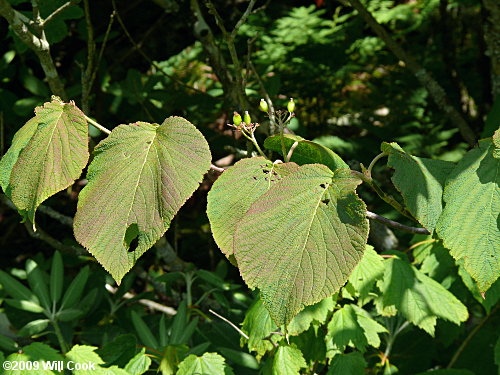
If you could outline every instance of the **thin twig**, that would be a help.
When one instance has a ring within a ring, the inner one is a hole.
[[[379,215],[369,211],[366,211],[366,217],[372,220],[374,220],[379,222],[387,226],[388,226],[404,231],[412,233],[419,234],[430,235],[430,233],[427,229],[407,226]]]
[[[50,22],[59,14],[63,11],[71,6],[78,4],[81,0],[71,0],[62,5],[47,17],[44,21],[39,24],[40,27],[43,28]]]
[[[231,38],[235,39],[238,29],[244,24],[251,13],[256,2],[256,0],[250,0],[249,4],[248,4],[247,8],[240,19],[239,19],[231,33]]]
[[[166,315],[173,316],[177,314],[177,312],[173,307],[163,305],[153,301],[146,299],[140,299],[136,301],[145,306],[146,306],[152,310],[154,310],[165,313]],[[109,284],[104,284],[107,291],[115,295],[118,289]],[[135,295],[127,291],[121,298],[127,299],[131,299],[136,297]]]
[[[230,325],[243,337],[248,340],[249,340],[249,336],[246,334],[239,328],[233,323],[226,318],[217,313],[210,309],[209,312],[221,319]]]
[[[223,168],[215,166],[217,165],[211,164],[210,168],[215,171],[219,172],[220,173],[224,172],[226,170]]]
[[[264,84],[255,67],[249,58],[249,65],[254,75],[257,80],[262,94],[264,98],[268,105],[269,109],[268,113],[270,122],[270,132],[269,130],[270,135],[274,135],[276,131],[276,118],[274,106],[272,101],[269,96]]]
[[[87,66],[84,72],[82,72],[81,82],[82,86],[82,108],[84,113],[89,113],[89,98],[93,83],[92,76],[93,76],[95,59],[95,53],[96,47],[94,39],[94,32],[90,13],[89,0],[84,0],[84,9],[87,33]]]

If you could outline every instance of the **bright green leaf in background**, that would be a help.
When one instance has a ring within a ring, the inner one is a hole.
[[[497,159],[500,159],[500,128],[494,133],[493,138],[494,149],[493,152],[493,157]]]
[[[333,171],[337,169],[349,169],[348,165],[338,155],[328,148],[314,142],[306,140],[297,135],[285,134],[284,137],[285,146],[287,151],[288,152],[294,143],[298,142],[290,161],[294,162],[300,165],[309,164],[320,163],[325,165]],[[278,134],[267,138],[264,143],[264,146],[269,150],[282,154],[281,138]]]
[[[372,246],[367,245],[364,254],[362,258],[349,277],[349,283],[353,286],[361,300],[365,299],[371,291],[377,280],[381,279],[383,277],[384,269],[383,258],[375,252]]]
[[[46,344],[36,342],[22,348],[22,353],[13,353],[6,358],[6,361],[15,362],[24,362],[25,368],[24,370],[20,365],[19,370],[15,371],[0,370],[0,373],[7,375],[32,375],[36,373],[38,375],[54,375],[58,373],[49,369],[44,369],[42,365],[42,361],[63,361],[64,359],[57,351]],[[39,369],[35,371],[34,367],[27,367],[30,366],[35,366],[36,361],[39,365]]]
[[[382,302],[385,307],[394,306],[407,320],[426,331],[433,337],[437,318],[441,318],[457,324],[465,321],[468,317],[468,313],[466,307],[452,294],[448,291],[440,284],[419,271],[414,267],[400,259],[396,258],[385,261],[385,271],[383,280],[378,284],[382,292]]]
[[[429,159],[416,157],[408,154],[396,143],[384,143],[380,149],[388,155],[388,166],[395,170],[392,180],[394,184],[403,197],[407,208],[416,219],[427,229],[432,233],[435,227],[442,210],[442,201],[443,187],[447,177],[456,164],[446,161]]]
[[[74,231],[76,239],[89,250],[118,283],[129,270],[139,257],[155,243],[166,231],[172,219],[180,208],[196,189],[210,166],[211,157],[208,145],[202,134],[185,119],[178,117],[169,117],[161,125],[139,122],[128,125],[121,125],[114,129],[110,135],[96,146],[94,159],[89,167],[87,177],[89,182],[80,194],[77,212],[74,223]],[[132,248],[134,239],[138,241],[136,249]]]
[[[372,319],[368,313],[363,309],[353,304],[347,304],[333,314],[332,319],[328,325],[328,333],[326,337],[327,343],[327,347],[331,350],[335,350],[344,351],[347,346],[352,346],[364,353],[367,346],[379,347],[380,343],[379,333],[388,332],[384,327]]]
[[[196,374],[205,375],[232,375],[233,373],[232,369],[225,363],[225,359],[221,356],[215,353],[206,353],[199,357],[192,354],[187,357],[179,364],[179,368],[176,374],[179,375],[192,375]]]
[[[242,276],[251,288],[259,287],[265,307],[269,309],[271,316],[278,325],[288,324],[298,312],[304,308],[334,294],[346,282],[349,275],[361,258],[365,249],[368,232],[368,223],[365,217],[366,208],[363,202],[354,192],[357,183],[344,169],[334,173],[321,164],[300,166],[297,171],[285,177],[274,185],[262,196],[255,201],[238,225],[235,235],[235,254]]]
[[[83,113],[72,103],[62,103],[58,98],[54,98],[51,102],[35,109],[35,117],[29,120],[15,135],[11,146],[0,162],[0,184],[5,193],[9,196],[20,212],[34,224],[36,209],[44,200],[69,186],[79,177],[89,158],[88,147],[88,125]]]
[[[306,367],[306,363],[300,350],[296,348],[293,344],[290,346],[281,343],[277,350],[272,359],[272,363],[268,362],[264,369],[264,375],[300,375],[300,369]]]
[[[308,330],[312,322],[317,322],[322,324],[326,322],[328,314],[332,311],[335,306],[336,302],[336,298],[332,297],[328,297],[313,305],[307,306],[295,316],[287,327],[287,333],[290,335],[297,335],[303,332]]]
[[[330,363],[330,366],[328,370],[327,375],[364,375],[367,364],[361,353],[357,352],[352,352],[348,354],[339,354],[334,356]]]
[[[233,241],[236,225],[244,215],[252,203],[284,176],[298,168],[295,163],[275,164],[261,157],[256,157],[241,160],[224,172],[213,185],[208,195],[207,213],[215,241],[224,254],[228,256],[234,254]]]
[[[249,351],[255,351],[257,354],[257,358],[262,357],[265,353],[273,348],[273,344],[268,340],[263,340],[278,328],[272,320],[268,310],[264,306],[261,299],[259,297],[249,309],[242,324],[242,331],[246,333],[249,337],[247,341],[243,336],[240,341],[242,345],[246,343]]]
[[[493,155],[495,147],[491,139],[479,141],[479,146],[468,152],[451,173],[446,183],[444,194],[445,206],[436,228],[439,237],[443,239],[445,247],[449,249],[451,254],[457,261],[463,260],[465,269],[476,281],[481,292],[485,292],[493,284],[500,274],[500,159],[495,159]]]

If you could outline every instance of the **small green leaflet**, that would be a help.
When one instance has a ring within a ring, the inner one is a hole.
[[[388,332],[385,328],[370,317],[370,315],[363,309],[353,304],[347,304],[335,312],[328,326],[328,332],[326,338],[328,348],[343,351],[348,345],[353,346],[362,352],[364,352],[367,346],[379,347],[380,343],[379,333]]]
[[[300,368],[306,368],[306,363],[300,350],[294,345],[288,345],[281,343],[278,348],[272,359],[272,363],[267,362],[263,373],[265,375],[300,375]]]
[[[480,292],[485,292],[493,284],[500,274],[500,159],[495,159],[493,153],[495,148],[491,138],[479,141],[479,146],[468,152],[451,173],[446,183],[444,195],[445,206],[436,228],[438,234],[445,246],[456,260],[463,260],[465,269],[473,278],[477,282]]]
[[[356,291],[360,299],[364,300],[372,290],[377,280],[382,278],[384,270],[383,258],[375,252],[372,246],[367,245],[363,257],[349,277],[349,281]]]
[[[233,241],[236,225],[244,215],[252,203],[285,175],[299,168],[295,163],[275,164],[261,157],[242,159],[224,172],[213,185],[208,195],[207,213],[215,241],[223,253],[228,257],[234,253]]]
[[[411,213],[420,223],[424,227],[432,233],[435,227],[442,210],[442,201],[443,187],[447,177],[455,166],[453,162],[416,157],[408,154],[396,143],[387,143],[383,142],[380,149],[388,155],[388,161],[387,165],[395,170],[392,180],[398,191],[400,191],[404,199],[406,206]]]
[[[237,227],[234,240],[235,255],[243,278],[251,288],[259,287],[264,304],[277,325],[287,325],[295,315],[305,307],[334,294],[347,280],[349,275],[361,258],[365,249],[368,232],[368,222],[365,216],[366,208],[364,202],[353,192],[358,182],[345,170],[338,170],[334,173],[323,165],[313,164],[299,167],[294,173],[284,177],[253,203]]]
[[[192,375],[197,374],[206,375],[233,375],[232,369],[225,363],[225,359],[217,353],[205,353],[200,358],[192,354],[185,358],[179,365],[176,375]]]
[[[268,336],[277,329],[277,327],[270,317],[269,312],[263,305],[262,301],[259,297],[252,305],[247,312],[241,328],[249,337],[247,341],[243,336],[240,340],[241,345],[247,344],[249,351],[255,351],[257,354],[257,358],[262,357],[267,351],[271,351],[274,346],[269,340],[264,340],[264,338]]]
[[[32,222],[35,229],[35,213],[38,206],[49,197],[71,185],[80,175],[89,158],[88,147],[88,126],[84,114],[77,108],[73,102],[64,103],[54,96],[53,100],[35,109],[35,117],[29,120],[15,135],[11,146],[0,162],[0,185],[16,206],[21,214]]]
[[[116,127],[109,136],[97,145],[94,151],[95,156],[89,167],[87,175],[89,182],[80,194],[77,213],[74,222],[74,236],[85,248],[89,250],[118,283],[129,270],[139,257],[155,243],[167,230],[172,219],[180,208],[196,189],[210,166],[211,157],[208,145],[202,134],[185,119],[178,117],[169,117],[160,125],[141,122]],[[131,248],[134,239],[138,241],[136,249]]]
[[[400,259],[394,258],[385,261],[385,271],[383,280],[378,284],[382,292],[382,302],[384,307],[393,306],[412,323],[421,328],[433,336],[437,318],[441,318],[457,324],[465,321],[468,317],[468,312],[465,306],[452,294],[448,291],[439,283],[419,271],[414,267]]]
[[[335,296],[333,297],[328,297],[313,305],[307,306],[295,316],[286,328],[289,335],[298,335],[303,332],[308,330],[311,325],[313,321],[315,321],[321,324],[326,322],[328,314],[332,311],[336,304],[336,300]]]
[[[299,142],[292,154],[291,160],[299,165],[320,163],[326,165],[330,170],[334,171],[337,169],[348,169],[349,167],[342,159],[341,157],[331,150],[318,143],[304,139],[298,135],[284,134],[284,141],[287,152],[288,152],[294,143]],[[278,134],[267,138],[264,143],[265,148],[282,154],[281,138]]]
[[[365,369],[367,364],[362,354],[358,352],[352,352],[348,354],[339,354],[333,357],[330,363],[330,366],[326,375],[365,375]]]

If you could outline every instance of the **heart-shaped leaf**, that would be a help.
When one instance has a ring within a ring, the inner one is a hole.
[[[235,255],[242,275],[247,284],[253,288],[258,287],[262,293],[262,300],[277,325],[288,324],[295,315],[306,306],[313,304],[335,293],[347,280],[349,275],[361,258],[365,248],[368,232],[368,222],[365,216],[366,208],[362,200],[353,192],[358,183],[345,169],[333,172],[323,165],[315,164],[301,166],[295,171],[278,182],[253,203],[237,227],[234,240]]]
[[[80,194],[77,212],[74,223],[74,231],[76,239],[89,250],[118,283],[129,270],[139,257],[155,243],[167,230],[172,219],[180,208],[196,189],[210,166],[211,157],[208,145],[202,134],[185,119],[178,117],[170,117],[160,125],[141,122],[116,127],[108,137],[96,146],[94,159],[89,167],[87,177],[89,182]],[[138,243],[134,247],[134,239]]]

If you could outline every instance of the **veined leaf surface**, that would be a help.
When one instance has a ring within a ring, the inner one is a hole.
[[[333,294],[346,282],[349,275],[361,258],[365,248],[368,232],[368,222],[365,216],[366,208],[364,203],[354,192],[357,183],[346,170],[331,171],[323,165],[314,164],[302,166],[278,182],[252,204],[236,229],[235,238],[235,255],[243,278],[251,288],[257,287],[261,290],[263,302],[277,325],[288,324],[295,315],[306,306],[313,304]]]
[[[453,162],[416,157],[406,153],[400,146],[395,143],[387,143],[383,142],[381,149],[389,155],[387,165],[395,170],[392,180],[396,187],[401,193],[408,209],[415,218],[427,229],[432,233],[435,227],[442,210],[442,201],[443,187],[447,177],[456,165]]]
[[[464,267],[477,283],[480,291],[485,292],[493,284],[500,274],[500,159],[496,159],[493,154],[495,147],[491,139],[486,139],[479,142],[479,146],[468,152],[451,173],[446,183],[444,195],[445,206],[436,228],[438,234],[445,246],[456,260],[463,260]]]
[[[233,243],[234,233],[237,224],[245,214],[252,203],[285,175],[298,168],[295,163],[275,164],[261,157],[254,157],[240,160],[233,166],[224,171],[214,184],[208,195],[207,213],[215,241],[223,253],[227,256],[234,254]]]
[[[136,260],[162,236],[169,226],[172,219],[180,208],[195,190],[201,181],[204,173],[209,169],[211,157],[207,142],[199,131],[185,119],[178,117],[170,117],[160,125],[141,122],[116,127],[108,137],[95,148],[95,157],[89,167],[87,177],[89,182],[80,194],[77,213],[75,217],[74,230],[76,239],[91,252],[118,283],[134,264]],[[138,242],[135,250],[130,246],[135,238]]]
[[[34,225],[36,209],[44,200],[71,185],[80,175],[88,160],[88,126],[84,114],[72,103],[64,103],[55,98],[51,102],[45,103],[43,107],[36,107],[35,112],[35,117],[31,119],[16,133],[11,146],[0,162],[0,184],[5,193],[9,196],[22,215],[28,218]]]

